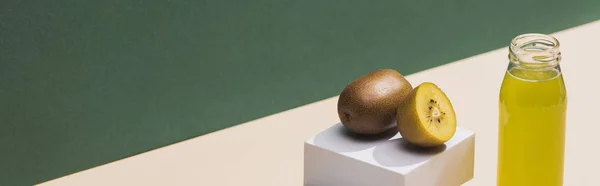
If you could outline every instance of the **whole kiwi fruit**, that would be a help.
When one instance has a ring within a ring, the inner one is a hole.
[[[337,111],[342,124],[353,132],[359,134],[370,135],[379,134],[391,128],[396,127],[396,123],[397,107],[412,90],[412,86],[398,71],[391,69],[380,69],[371,72],[356,79],[346,86],[341,93],[338,99]]]

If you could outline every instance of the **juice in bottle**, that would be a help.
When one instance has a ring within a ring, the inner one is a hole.
[[[551,36],[539,34],[526,34],[515,37],[512,42],[510,48],[510,64],[505,74],[500,93],[499,105],[498,162],[497,186],[562,186],[563,180],[563,170],[565,138],[565,127],[567,103],[566,90],[559,64],[560,60],[559,44],[557,40]]]

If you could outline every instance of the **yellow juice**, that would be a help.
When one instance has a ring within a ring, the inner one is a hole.
[[[499,115],[498,170],[497,186],[562,186],[563,180],[563,163],[565,139],[565,128],[567,97],[562,75],[558,67],[552,69],[540,70],[528,70],[520,68],[513,68],[507,71],[504,78],[500,93]]]

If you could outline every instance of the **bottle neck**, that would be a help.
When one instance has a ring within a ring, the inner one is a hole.
[[[561,59],[561,54],[559,48],[560,44],[557,39],[551,36],[542,34],[524,34],[516,37],[512,40],[509,49],[509,59],[513,67],[532,70],[545,70],[557,68]]]

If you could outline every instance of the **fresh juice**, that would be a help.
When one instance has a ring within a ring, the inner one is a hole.
[[[497,186],[562,186],[563,180],[563,163],[565,139],[566,102],[567,97],[562,75],[558,67],[552,69],[540,70],[528,70],[520,68],[512,68],[506,72],[500,93],[498,151],[498,173]]]

